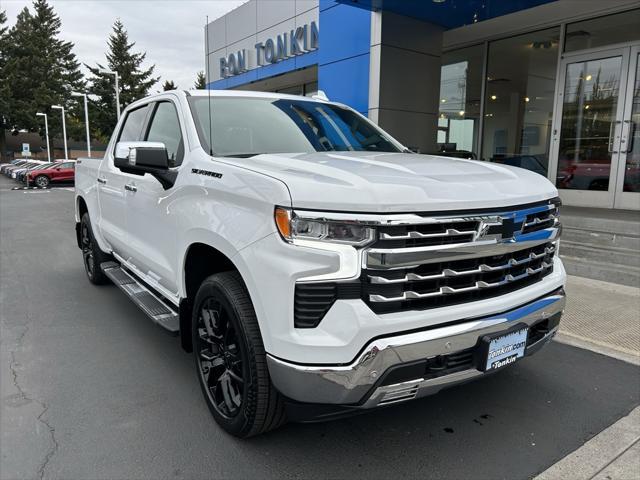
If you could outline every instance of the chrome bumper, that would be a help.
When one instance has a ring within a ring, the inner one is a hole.
[[[433,378],[420,378],[396,384],[375,387],[379,380],[389,368],[442,355],[448,355],[475,347],[480,337],[505,330],[519,322],[530,326],[563,312],[565,304],[564,291],[559,291],[503,314],[477,319],[454,325],[374,340],[368,344],[354,361],[347,365],[326,366],[293,364],[267,354],[268,369],[275,387],[288,398],[300,402],[320,404],[352,405],[362,408],[369,408],[432,394],[447,386],[480,376],[484,373],[474,368]],[[527,346],[528,355],[551,339],[557,331],[556,327],[535,343]]]

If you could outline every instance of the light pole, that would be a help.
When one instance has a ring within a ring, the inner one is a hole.
[[[65,155],[65,159],[69,159],[68,158],[67,137],[66,132],[65,111],[63,106],[57,105],[52,105],[51,109],[57,109],[61,110],[62,120],[63,131],[64,151]]]
[[[87,148],[88,157],[91,157],[90,134],[89,122],[88,109],[88,101],[86,93],[72,92],[70,96],[79,97],[84,97],[84,104],[85,124],[86,128]]]
[[[48,161],[51,162],[51,156],[50,151],[49,138],[48,123],[47,114],[38,112],[37,114],[36,112],[36,116],[44,116],[45,126],[46,141],[47,147],[47,151]]]
[[[120,117],[120,112],[119,89],[119,76],[117,72],[105,69],[98,69],[99,73],[110,75],[114,75],[115,79],[115,92],[116,98],[117,114],[117,118],[119,121]]]

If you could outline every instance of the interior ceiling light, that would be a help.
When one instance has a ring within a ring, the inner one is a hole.
[[[434,4],[435,3],[438,4],[443,3],[447,0],[432,0]]]
[[[441,103],[446,103],[447,100],[443,98],[442,100],[441,98]]]
[[[592,75],[590,74],[586,76],[586,80],[589,81],[593,80],[592,79]]]
[[[530,102],[530,98],[529,97],[525,97],[525,102],[528,102],[526,103]]]
[[[462,116],[464,116],[465,112],[466,111],[459,111],[459,115]]]
[[[490,97],[492,101],[493,99],[494,101],[497,100],[497,96],[496,95],[493,95]]]

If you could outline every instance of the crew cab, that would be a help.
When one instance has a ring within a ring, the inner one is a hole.
[[[212,416],[227,431],[241,438],[259,434],[290,420],[321,419],[404,402],[506,368],[549,342],[556,332],[565,303],[565,272],[558,255],[560,231],[558,191],[546,178],[523,169],[494,163],[414,154],[365,117],[346,106],[328,101],[324,96],[309,98],[280,94],[233,91],[167,91],[135,102],[126,108],[102,158],[79,158],[76,168],[76,234],[88,278],[94,284],[113,282],[158,325],[181,338],[181,346],[194,355],[196,373]]]

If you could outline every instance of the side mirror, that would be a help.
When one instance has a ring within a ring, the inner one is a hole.
[[[177,172],[170,170],[167,150],[163,143],[157,142],[120,142],[116,144],[114,155],[114,166],[118,168],[123,172],[142,176],[148,173],[156,178],[161,184],[165,190],[172,187],[175,182],[177,176]]]

